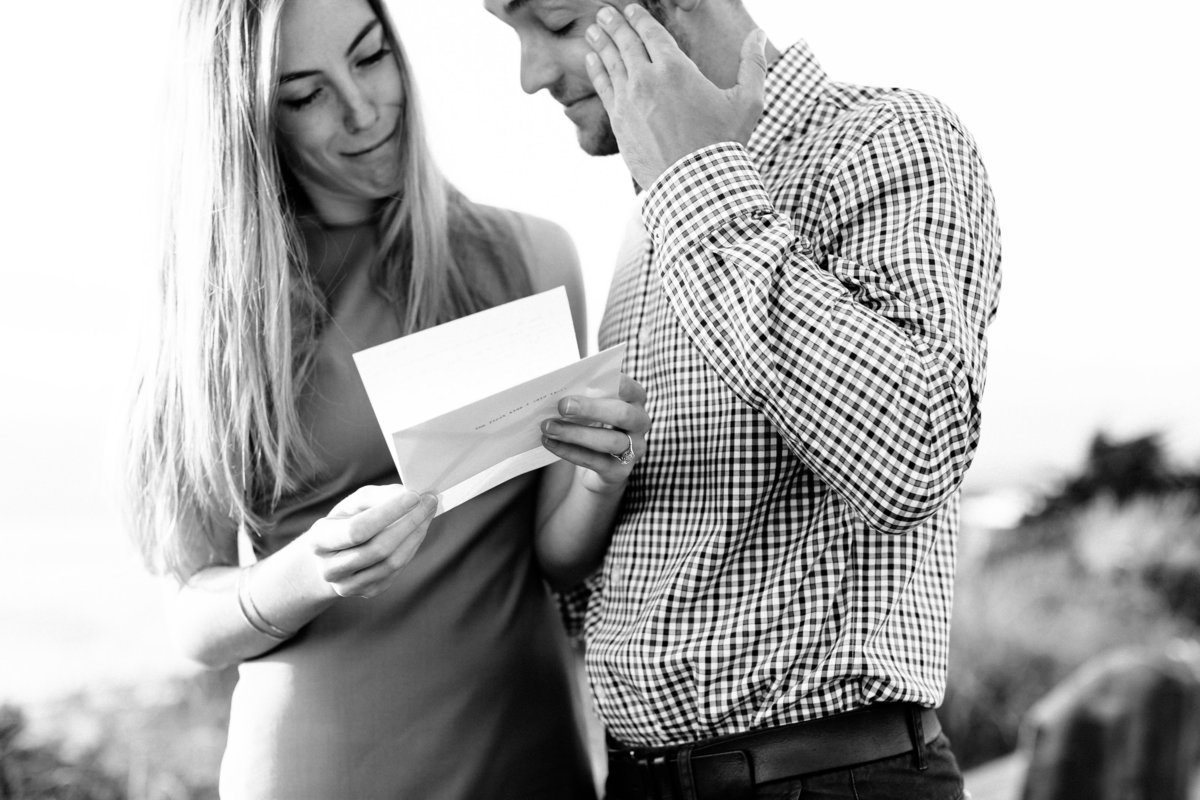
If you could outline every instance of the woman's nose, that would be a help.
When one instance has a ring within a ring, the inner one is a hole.
[[[352,83],[344,93],[344,123],[348,131],[355,132],[368,129],[378,120],[378,108],[372,97],[358,85]]]

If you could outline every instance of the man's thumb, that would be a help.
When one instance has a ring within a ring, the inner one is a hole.
[[[755,29],[745,38],[741,51],[738,78],[738,86],[744,91],[748,91],[753,97],[761,97],[764,91],[767,68],[766,48],[767,37],[763,29]]]

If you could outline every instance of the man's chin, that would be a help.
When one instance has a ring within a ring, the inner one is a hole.
[[[601,122],[593,122],[587,125],[577,126],[577,139],[582,150],[590,156],[604,156],[615,155],[620,151],[610,124],[606,119]]]

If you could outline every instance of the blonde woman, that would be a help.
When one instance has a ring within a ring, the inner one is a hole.
[[[570,586],[597,566],[632,465],[612,453],[644,454],[648,423],[641,387],[626,378],[619,398],[577,399],[572,415],[544,422],[546,446],[565,460],[540,474],[515,479],[434,520],[432,500],[401,487],[350,357],[356,350],[541,289],[564,284],[582,322],[582,293],[574,249],[562,230],[546,222],[472,204],[445,183],[427,154],[412,81],[393,26],[379,0],[185,0],[175,120],[179,132],[160,278],[161,307],[133,408],[129,475],[136,536],[150,568],[176,579],[169,618],[186,653],[209,666],[240,664],[221,779],[224,798],[419,798],[423,800],[591,798],[592,786],[578,732],[556,616],[543,582]]]

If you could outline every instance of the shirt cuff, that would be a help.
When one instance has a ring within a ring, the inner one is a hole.
[[[743,146],[735,142],[725,142],[704,147],[677,161],[663,173],[647,191],[642,204],[642,219],[657,249],[673,239],[694,240],[704,236],[732,217],[747,216],[761,217],[775,212],[760,175]]]

